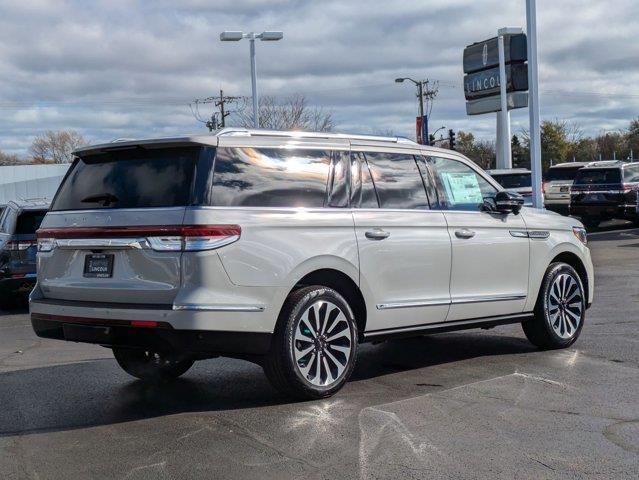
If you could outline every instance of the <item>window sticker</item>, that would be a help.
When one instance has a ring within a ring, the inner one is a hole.
[[[483,196],[476,175],[472,172],[442,172],[441,175],[448,199],[452,206],[460,204],[479,204],[483,202]]]

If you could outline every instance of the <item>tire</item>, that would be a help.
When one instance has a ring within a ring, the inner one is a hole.
[[[600,224],[602,220],[602,219],[598,217],[589,216],[585,216],[581,218],[582,223],[588,228],[591,229],[597,228]]]
[[[533,319],[522,323],[523,330],[529,341],[541,349],[555,349],[566,348],[573,344],[579,336],[584,325],[586,306],[586,293],[581,279],[572,266],[559,262],[549,265],[544,277],[535,309]]]
[[[280,314],[274,335],[271,349],[262,366],[270,383],[279,391],[287,396],[299,399],[316,399],[329,397],[341,389],[348,380],[355,366],[358,348],[358,328],[351,309],[347,301],[335,290],[322,286],[309,286],[292,292],[287,299]]]
[[[113,352],[116,360],[122,369],[132,376],[144,381],[155,383],[169,381],[179,377],[191,368],[194,363],[193,359],[179,355],[175,353],[161,353],[143,349],[133,348],[113,348]]]

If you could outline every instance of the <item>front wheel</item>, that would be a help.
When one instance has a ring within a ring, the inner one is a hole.
[[[522,323],[523,330],[530,342],[542,349],[552,349],[565,348],[573,344],[579,336],[584,324],[586,305],[586,297],[582,281],[574,268],[567,264],[559,262],[551,264],[547,270],[543,280],[533,318],[532,320]]]
[[[274,336],[271,351],[265,360],[263,367],[268,379],[274,387],[286,395],[302,399],[315,399],[329,397],[343,387],[354,369],[358,344],[358,330],[352,311],[346,300],[335,290],[322,286],[312,286],[297,290],[289,296],[282,310]]]
[[[113,348],[113,352],[116,360],[122,369],[132,376],[145,381],[152,382],[160,382],[172,380],[180,376],[190,369],[194,362],[193,359],[173,353],[157,352],[150,350],[134,348]]]

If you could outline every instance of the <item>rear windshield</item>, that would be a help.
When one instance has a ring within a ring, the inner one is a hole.
[[[575,180],[575,184],[589,185],[594,184],[617,184],[621,183],[621,173],[619,169],[585,169],[579,171]]]
[[[547,171],[546,181],[559,181],[563,180],[570,181],[574,180],[578,172],[581,167],[567,168],[569,167],[557,168],[551,168]]]
[[[506,174],[504,175],[495,175],[493,178],[505,188],[507,189],[520,188],[531,187],[531,174]]]
[[[86,156],[76,160],[58,191],[52,205],[52,211],[115,208],[161,207],[186,206],[189,201],[192,178],[200,147],[183,147],[152,149],[137,147]]]
[[[16,223],[16,227],[15,234],[19,235],[30,234],[35,234],[36,231],[40,226],[44,217],[46,214],[46,210],[36,211],[25,211],[19,215]]]

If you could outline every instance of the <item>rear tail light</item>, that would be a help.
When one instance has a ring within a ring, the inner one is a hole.
[[[625,185],[622,187],[624,193],[629,193],[634,191],[635,192],[639,191],[639,185]]]
[[[48,229],[41,229],[37,231],[38,241],[38,252],[51,252],[56,246],[56,240],[66,239],[87,240],[87,244],[92,239],[124,238],[145,241],[151,249],[161,252],[190,251],[202,251],[216,249],[239,240],[242,228],[238,225],[179,225],[176,226],[122,227],[100,227]]]

